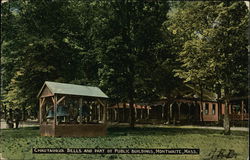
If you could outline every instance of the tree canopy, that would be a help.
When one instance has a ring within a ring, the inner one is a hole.
[[[45,80],[88,85],[100,86],[111,99],[112,103],[129,102],[132,109],[134,102],[148,102],[164,97],[170,99],[179,94],[178,90],[182,89],[185,83],[199,85],[213,92],[220,90],[224,92],[225,97],[230,97],[234,95],[246,95],[247,73],[247,39],[246,34],[249,12],[244,2],[186,2],[150,1],[138,0],[134,1],[128,0],[101,1],[97,0],[80,1],[76,0],[30,1],[12,0],[2,4],[2,52],[1,65],[3,100],[9,107],[20,108],[20,107],[33,108],[37,103],[36,95]],[[133,114],[131,110],[131,124],[133,125]]]
[[[218,89],[223,92],[226,106],[226,112],[225,117],[228,117],[226,122],[229,126],[228,113],[228,107],[229,101],[232,96],[239,95],[239,93],[247,93],[246,87],[247,85],[247,59],[248,53],[247,49],[248,43],[246,31],[248,26],[248,14],[249,12],[244,2],[191,2],[193,3],[188,3],[175,11],[169,23],[172,23],[168,29],[177,36],[176,37],[180,50],[178,53],[178,60],[181,64],[181,67],[175,70],[176,74],[175,75],[180,77],[186,82],[192,82],[204,86],[214,92]]]

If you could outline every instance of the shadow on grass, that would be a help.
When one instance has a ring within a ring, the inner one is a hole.
[[[2,129],[1,132],[2,133],[1,136],[3,138],[12,138],[10,137],[17,138],[31,138],[35,137],[40,136],[39,133],[39,127],[23,127],[25,128],[9,129]]]

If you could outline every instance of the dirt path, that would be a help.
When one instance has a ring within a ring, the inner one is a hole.
[[[196,128],[209,129],[220,130],[224,130],[224,128],[222,127],[208,126],[197,126],[187,125],[185,126],[180,126],[180,128]],[[230,127],[230,130],[235,131],[249,131],[249,128],[243,127]],[[174,127],[177,128],[179,127]]]
[[[7,159],[2,157],[2,153],[0,153],[0,160],[7,160]]]
[[[28,127],[39,126],[39,124],[37,120],[27,120],[29,121],[21,122],[19,124],[19,128]],[[0,124],[0,128],[3,129],[7,128],[7,126],[6,122],[2,119]],[[14,126],[15,128],[15,125]]]
[[[160,125],[146,124],[137,124],[134,126],[139,127],[155,127],[172,128],[188,128],[192,129],[190,128],[198,129],[196,128],[206,129],[223,130],[225,129],[223,127],[213,126],[206,126],[190,125],[183,125],[179,126],[169,125],[158,124]],[[245,127],[231,127],[229,128],[233,131],[249,131],[249,128]],[[129,126],[129,124],[127,123],[110,123],[110,125],[117,126]]]
[[[165,125],[161,124],[157,125],[149,124],[136,124],[136,126],[141,127],[155,127],[172,128],[193,128],[210,129],[221,130],[225,129],[223,127],[213,126],[206,126],[188,125],[177,126],[171,125]],[[29,120],[25,122],[21,122],[19,125],[20,128],[25,127],[30,127],[39,126],[39,124],[37,120]],[[230,129],[233,131],[249,131],[249,128],[245,127],[231,127]],[[127,123],[116,123],[112,122],[114,123],[109,123],[110,126],[129,126],[129,124]],[[7,128],[6,122],[3,120],[1,120],[1,123],[0,128],[2,129]]]

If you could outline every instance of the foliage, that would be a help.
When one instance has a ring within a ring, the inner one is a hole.
[[[234,2],[230,3],[222,2],[207,2],[203,3],[199,2],[186,3],[185,7],[175,11],[170,20],[171,25],[168,29],[176,35],[175,38],[177,39],[181,49],[178,55],[179,59],[178,59],[182,64],[182,68],[176,71],[176,75],[182,78],[187,82],[195,82],[204,81],[207,86],[219,85],[224,87],[229,87],[236,92],[244,88],[237,88],[234,83],[240,79],[242,83],[246,83],[246,79],[247,61],[247,42],[246,31],[248,24],[247,16],[248,11],[246,5],[242,2]]]
[[[132,2],[126,0],[122,1],[96,1],[96,0],[84,2],[66,0],[68,1],[26,1],[28,2],[19,1],[17,6],[18,14],[14,14],[8,9],[7,5],[13,5],[12,1],[3,6],[6,11],[6,16],[4,20],[6,24],[6,28],[17,25],[17,35],[11,37],[6,30],[3,48],[4,55],[3,67],[2,71],[5,78],[4,83],[4,89],[7,91],[5,101],[11,103],[14,107],[26,106],[33,107],[37,102],[36,95],[45,80],[74,83],[88,85],[98,85],[108,94],[110,98],[116,102],[121,101],[134,103],[134,101],[149,101],[158,97],[162,93],[156,89],[161,88],[157,83],[161,84],[166,78],[157,78],[158,71],[157,69],[165,60],[165,54],[169,54],[167,36],[164,37],[161,27],[169,8],[168,2],[155,1],[151,2],[144,1]],[[6,17],[13,16],[16,21],[11,21]],[[166,72],[168,78],[173,76],[170,72]],[[165,87],[165,92],[169,87]]]
[[[239,93],[246,93],[246,88],[242,86],[247,86],[247,46],[247,39],[246,32],[248,25],[248,14],[249,12],[244,2],[192,2],[185,5],[176,10],[171,17],[169,30],[176,35],[177,42],[176,42],[180,49],[178,53],[178,59],[181,63],[181,68],[176,70],[175,71],[177,76],[185,80],[183,82],[190,82],[204,86],[212,91],[221,90],[223,88],[226,107],[225,120],[225,124],[229,125],[228,114],[228,106],[230,97]]]
[[[99,86],[110,98],[114,103],[121,102],[130,102],[131,106],[136,102],[149,102],[164,97],[170,99],[176,96],[184,87],[182,81],[195,84],[200,84],[213,91],[217,88],[230,91],[230,95],[245,94],[247,58],[245,31],[247,27],[247,9],[243,2],[182,2],[152,1],[131,1],[127,0],[101,1],[96,0],[82,1],[75,0],[29,1],[14,0],[3,3],[2,8],[2,22],[3,30],[1,43],[2,47],[1,72],[3,76],[2,87],[4,91],[3,98],[8,108],[20,108],[25,107],[29,109],[37,110],[37,94],[45,80]]]

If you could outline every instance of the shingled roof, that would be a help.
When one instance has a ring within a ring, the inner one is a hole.
[[[88,86],[78,85],[65,83],[61,83],[55,82],[45,81],[44,85],[42,87],[37,96],[38,97],[40,96],[45,87],[49,87],[47,88],[52,92],[50,93],[56,94],[73,95],[89,97],[107,98],[109,97],[104,93],[102,92],[100,88],[96,87]]]

